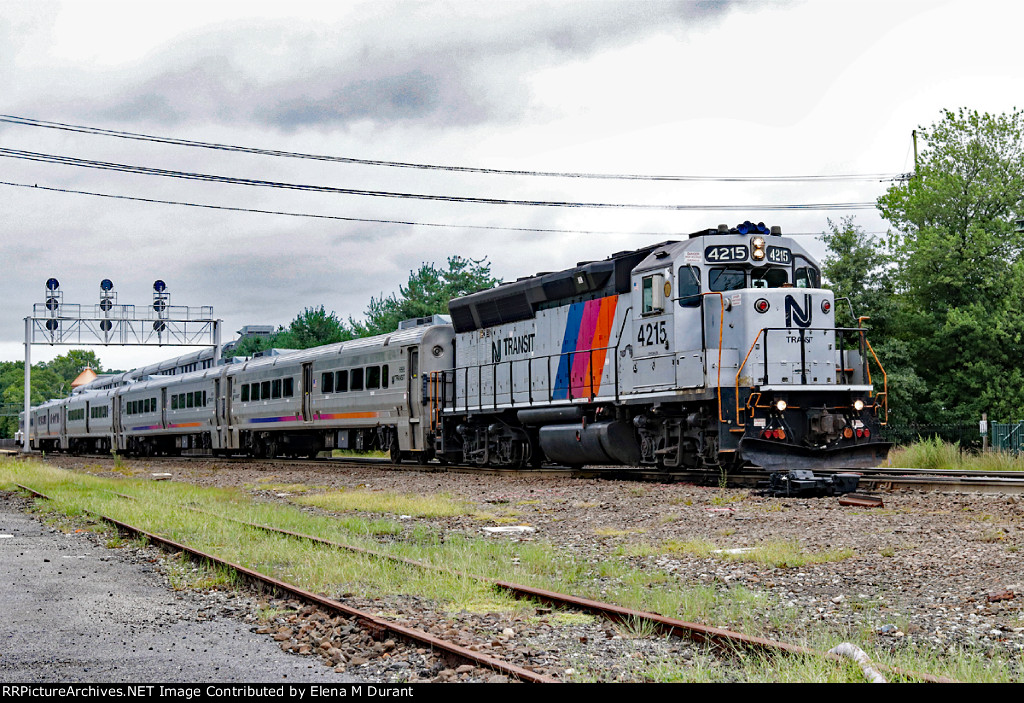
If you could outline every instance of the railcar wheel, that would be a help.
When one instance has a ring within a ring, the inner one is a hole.
[[[403,459],[402,453],[399,447],[397,436],[392,435],[389,450],[391,462],[396,465],[401,464]]]

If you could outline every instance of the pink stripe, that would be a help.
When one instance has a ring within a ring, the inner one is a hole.
[[[580,325],[580,329],[577,339],[576,351],[585,351],[591,349],[594,336],[600,315],[601,299],[586,301]],[[590,389],[587,377],[587,373],[590,363],[590,354],[586,353],[574,355],[570,378],[574,397],[588,393]]]

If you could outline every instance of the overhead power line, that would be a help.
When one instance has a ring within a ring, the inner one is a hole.
[[[644,232],[583,230],[457,224],[388,219],[364,218],[238,207],[149,198],[99,192],[4,181],[0,181],[1,185],[68,194],[84,195],[112,199],[226,211],[344,221],[442,228],[566,234],[617,235],[682,236],[681,232]],[[787,234],[787,236],[819,236],[820,233],[801,232]]]
[[[143,175],[156,176],[196,181],[323,193],[404,199],[495,205],[515,205],[519,206],[682,211],[712,210],[729,211],[830,210],[852,210],[874,208],[874,202],[848,203],[823,203],[768,205],[710,205],[676,204],[610,203],[592,202],[524,200],[431,194],[409,193],[300,184],[162,169],[5,148],[0,148],[0,157]]]
[[[740,182],[799,182],[832,181],[888,181],[898,178],[900,174],[891,173],[772,176],[713,176],[625,174],[505,169],[419,163],[313,154],[158,136],[132,132],[41,120],[11,115],[0,115],[0,122],[93,135],[173,145],[249,154],[372,166],[500,175],[587,179],[655,181]]]

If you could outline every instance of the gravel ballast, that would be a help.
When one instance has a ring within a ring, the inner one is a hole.
[[[868,633],[872,641],[857,644],[885,649],[913,646],[949,651],[962,649],[1005,659],[1019,667],[1024,646],[1024,570],[1020,566],[1024,501],[1019,496],[899,491],[884,493],[884,509],[841,507],[836,498],[784,499],[762,497],[744,490],[546,475],[480,475],[321,462],[317,464],[129,460],[124,470],[138,478],[170,472],[172,480],[244,489],[260,500],[289,501],[281,485],[390,491],[419,495],[447,492],[476,506],[476,514],[402,520],[406,530],[422,525],[484,539],[545,541],[588,562],[622,558],[637,568],[661,571],[682,585],[699,585],[723,591],[739,586],[787,609],[790,632],[777,634],[789,640],[825,627],[838,632]],[[381,599],[350,598],[353,607],[399,616],[404,622],[551,676],[569,680],[637,680],[635,672],[656,661],[706,668],[724,666],[701,647],[685,641],[635,636],[603,620],[540,611],[529,617],[499,613],[452,613],[411,595]],[[392,640],[376,641],[329,616],[290,603],[261,602],[283,614],[252,629],[284,651],[317,658],[321,666],[378,681],[503,681],[505,677],[437,660],[432,654]],[[791,542],[809,554],[836,553],[834,560],[795,566],[771,566],[664,547],[701,539],[721,549],[744,549],[770,542]],[[111,460],[60,456],[49,461],[61,466],[113,477]],[[531,533],[490,534],[484,526],[530,526]],[[704,624],[739,627],[737,623],[713,622]],[[725,669],[718,680],[731,680]]]

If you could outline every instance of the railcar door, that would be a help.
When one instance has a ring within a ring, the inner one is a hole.
[[[85,433],[88,435],[90,431],[90,401],[86,401],[85,406]]]
[[[312,418],[311,405],[311,396],[313,388],[313,383],[312,362],[307,362],[302,364],[302,385],[303,389],[302,406],[302,417],[304,422],[310,422]]]
[[[410,431],[410,449],[420,449],[419,442],[422,407],[422,390],[420,382],[419,363],[419,351],[417,347],[409,347],[408,354],[407,393],[408,400]]]
[[[161,404],[160,415],[162,428],[167,429],[167,408],[168,404],[167,399],[167,387],[161,387]]]

